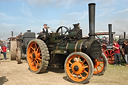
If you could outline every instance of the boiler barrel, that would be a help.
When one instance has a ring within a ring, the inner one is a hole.
[[[82,50],[83,50],[85,46],[83,46],[85,42],[85,39],[80,39],[82,40],[79,40],[75,42],[66,43],[65,45],[60,44],[62,45],[58,45],[56,49],[59,50],[65,50],[69,53],[76,52],[82,52]]]

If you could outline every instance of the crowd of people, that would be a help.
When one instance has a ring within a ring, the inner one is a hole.
[[[125,40],[123,46],[122,44],[122,48],[120,48],[119,43],[118,45],[117,41],[114,41],[113,45],[114,55],[115,63],[115,67],[118,63],[120,67],[121,65],[121,53],[119,52],[122,52],[122,58],[124,55],[125,59],[127,68],[128,66],[128,41]]]

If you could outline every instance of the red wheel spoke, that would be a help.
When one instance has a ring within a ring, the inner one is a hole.
[[[108,50],[107,52],[106,50],[107,54],[108,56],[109,54]]]
[[[31,63],[32,67],[33,66],[35,65],[33,60]]]
[[[39,51],[40,47],[38,47],[37,49],[37,53]]]
[[[83,68],[88,68],[88,66],[83,66]]]
[[[40,64],[38,60],[37,63],[38,69],[40,66]]]
[[[78,79],[78,73],[76,78]]]
[[[38,63],[37,62],[36,67],[38,69],[40,67]]]
[[[70,66],[69,69],[72,69]]]
[[[86,60],[85,60],[81,63],[84,64]]]
[[[80,77],[83,78],[83,77],[80,73]]]
[[[80,60],[80,56],[78,56],[78,63]]]
[[[85,70],[84,72],[87,74],[89,73]]]
[[[102,68],[103,68],[100,64],[99,66]]]
[[[113,53],[110,55],[113,56],[115,54]]]
[[[99,72],[98,68],[96,68],[97,72]]]
[[[34,52],[35,50],[33,47],[30,47]]]
[[[35,42],[34,46],[35,44],[35,50],[37,48],[37,44]]]
[[[41,54],[41,53],[37,53],[38,58],[39,57],[42,57],[40,56]]]
[[[69,60],[69,64],[73,64],[70,62]]]
[[[40,61],[43,59],[39,58],[37,59]]]

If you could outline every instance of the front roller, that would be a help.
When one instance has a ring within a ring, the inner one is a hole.
[[[108,65],[108,61],[105,55],[104,54],[103,52],[99,58],[94,60],[94,75],[103,75],[106,70]]]
[[[16,60],[16,54],[17,42],[15,39],[14,41],[10,41],[10,59],[12,60]]]
[[[71,53],[67,58],[65,62],[65,71],[67,76],[70,81],[77,83],[87,83],[92,76],[93,74],[94,69],[92,60],[91,60],[89,56],[84,53],[80,52],[73,52],[75,53]]]
[[[21,64],[22,63],[21,59],[22,53],[21,52],[21,48],[17,47],[16,50],[16,56],[17,64]]]
[[[50,59],[49,54],[48,48],[47,47],[44,41],[38,39],[34,39],[30,41],[27,48],[27,61],[31,72],[36,73],[46,72],[44,71],[47,69],[48,65],[48,60]]]

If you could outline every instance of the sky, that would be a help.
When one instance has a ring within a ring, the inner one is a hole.
[[[0,39],[6,39],[11,36],[11,31],[14,31],[14,36],[18,35],[20,32],[24,33],[25,31],[29,29],[36,33],[40,32],[40,31],[43,26],[43,24],[48,24],[48,25],[51,29],[51,30],[55,32],[58,27],[63,25],[69,27],[73,28],[73,24],[78,23],[80,23],[80,26],[83,31],[83,35],[88,35],[89,30],[88,9],[88,4],[91,3],[96,3],[96,13],[95,17],[96,27],[95,27],[96,32],[103,31],[108,31],[108,24],[112,24],[113,30],[117,34],[123,34],[124,31],[128,33],[127,26],[128,28],[128,4],[127,6],[128,0],[0,0]]]

